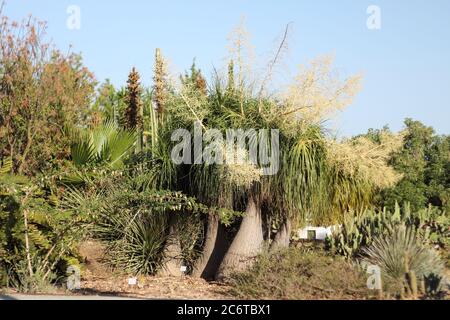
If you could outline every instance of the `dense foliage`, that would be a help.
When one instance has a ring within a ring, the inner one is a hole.
[[[70,139],[63,132],[66,125],[71,125],[75,123],[82,125],[89,116],[89,105],[93,96],[94,84],[93,76],[83,65],[80,56],[73,54],[64,54],[52,48],[45,38],[45,24],[34,20],[26,21],[20,24],[10,21],[5,17],[0,15],[0,158],[10,157],[13,161],[13,171],[20,174],[33,175],[40,172],[58,167],[59,163],[67,157]]]
[[[409,119],[405,120],[404,140],[403,147],[391,157],[390,163],[397,172],[401,173],[403,177],[394,187],[383,190],[378,197],[377,201],[380,206],[394,207],[396,202],[399,203],[408,202],[413,210],[419,210],[431,205],[438,207],[449,212],[450,208],[450,136],[446,135],[437,135],[432,128],[426,126],[420,122]],[[390,131],[386,128],[382,130],[372,130],[366,135],[371,139],[378,142],[381,135]]]
[[[0,284],[14,286],[23,291],[41,290],[42,286],[56,280],[56,277],[64,274],[68,265],[78,264],[76,246],[84,234],[84,228],[90,221],[90,217],[73,210],[61,200],[57,190],[51,182],[44,180],[38,181],[23,177],[4,175],[0,177]]]
[[[121,187],[113,188],[103,200],[101,205],[97,212],[97,223],[94,229],[94,235],[105,243],[107,250],[107,258],[115,268],[135,274],[155,274],[163,268],[167,259],[165,249],[169,242],[179,242],[181,250],[179,259],[187,266],[191,266],[198,255],[196,251],[198,242],[202,232],[201,214],[205,212],[206,208],[196,203],[195,199],[189,198],[179,192],[146,190],[140,191]],[[170,221],[176,216],[176,228],[178,232],[176,236],[170,233]]]

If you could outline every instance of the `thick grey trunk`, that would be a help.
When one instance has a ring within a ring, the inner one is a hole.
[[[280,229],[275,236],[275,237],[271,245],[270,250],[271,252],[286,248],[288,248],[290,244],[290,241],[292,229],[292,225],[290,220],[286,218],[286,220],[282,225]]]
[[[183,265],[182,252],[176,228],[176,224],[177,220],[176,216],[172,216],[170,220],[170,229],[169,233],[168,242],[165,249],[165,255],[166,261],[163,267],[158,274],[161,276],[182,276],[183,274],[181,268]]]
[[[255,259],[262,249],[264,240],[263,236],[261,210],[259,203],[252,197],[250,197],[248,203],[246,213],[239,230],[225,256],[221,264],[216,277],[218,281],[223,281],[230,277],[232,273],[242,271],[251,266]]]
[[[226,252],[227,245],[225,237],[225,231],[220,222],[220,218],[214,214],[209,214],[205,242],[205,243],[201,257],[197,260],[193,270],[192,277],[201,278],[208,280],[213,280],[216,274],[222,260]]]

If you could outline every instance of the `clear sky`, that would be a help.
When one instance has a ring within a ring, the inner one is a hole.
[[[439,133],[450,134],[450,0],[317,0],[311,1],[288,0],[284,1],[246,0],[217,1],[205,0],[154,0],[7,0],[4,13],[14,19],[20,19],[30,14],[48,22],[48,34],[60,49],[67,49],[71,43],[75,52],[82,52],[85,63],[95,74],[99,81],[109,78],[116,85],[123,85],[132,66],[136,66],[147,84],[151,82],[154,49],[159,46],[176,71],[182,71],[190,66],[194,57],[203,71],[210,73],[214,66],[221,66],[226,55],[227,37],[231,29],[239,23],[241,16],[245,16],[256,52],[262,55],[273,49],[275,39],[279,36],[287,23],[293,22],[289,54],[285,62],[293,72],[300,63],[304,63],[318,55],[332,53],[336,55],[336,65],[341,72],[348,75],[361,72],[364,76],[364,87],[351,107],[342,114],[335,126],[340,135],[351,135],[364,132],[371,127],[379,128],[386,124],[395,130],[401,130],[404,118],[411,117],[434,127]],[[77,5],[81,10],[81,29],[71,31],[67,26],[67,8],[71,5]],[[377,5],[381,11],[381,30],[369,30],[366,23],[369,16],[366,9],[371,5]]]

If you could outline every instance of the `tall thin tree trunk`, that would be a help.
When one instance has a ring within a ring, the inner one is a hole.
[[[251,266],[255,259],[262,249],[264,240],[263,236],[262,225],[261,208],[259,202],[254,197],[250,197],[248,203],[245,216],[242,222],[239,230],[224,258],[221,264],[216,278],[220,281],[225,281],[234,272],[242,271]]]
[[[33,275],[33,271],[31,259],[30,248],[29,238],[28,227],[28,212],[25,208],[25,210],[23,210],[24,221],[25,231],[25,245],[28,270],[30,276],[32,277]]]
[[[206,279],[207,280],[212,280],[215,276],[222,260],[226,252],[227,245],[224,228],[220,222],[220,218],[215,214],[209,214],[208,218],[206,235],[204,248],[201,257],[196,261],[192,275],[193,277]]]
[[[168,241],[167,245],[165,249],[165,255],[166,261],[163,267],[159,273],[159,275],[164,276],[182,276],[183,272],[181,271],[181,267],[183,266],[181,245],[180,244],[177,230],[176,225],[178,220],[175,214],[172,214],[169,221],[170,225]]]
[[[287,248],[289,248],[292,229],[292,224],[289,218],[286,218],[280,229],[275,236],[275,237],[271,245],[270,250],[272,252],[280,249]]]

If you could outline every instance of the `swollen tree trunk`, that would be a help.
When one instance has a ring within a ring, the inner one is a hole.
[[[286,248],[288,248],[290,244],[290,239],[292,230],[292,226],[291,222],[289,218],[288,217],[282,225],[280,229],[276,234],[274,239],[271,245],[270,250],[271,252]]]
[[[250,197],[248,203],[245,216],[242,222],[239,230],[224,258],[221,264],[216,277],[218,281],[225,281],[234,272],[238,272],[244,270],[252,265],[256,257],[262,250],[264,240],[263,235],[262,226],[261,207],[254,197]]]
[[[170,225],[168,241],[164,253],[166,261],[163,267],[159,273],[159,275],[164,276],[182,276],[183,274],[181,268],[183,264],[182,257],[182,252],[177,231],[176,225],[177,220],[176,215],[172,215],[170,219]]]
[[[226,252],[227,244],[225,236],[225,228],[221,225],[219,216],[211,213],[208,217],[208,221],[204,248],[201,257],[197,260],[191,277],[202,278],[208,280],[214,279],[221,262]]]

